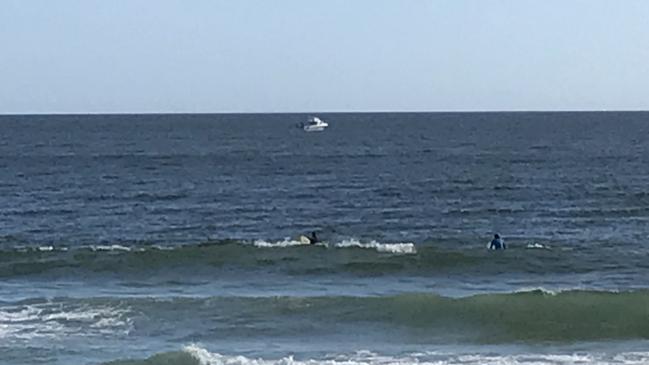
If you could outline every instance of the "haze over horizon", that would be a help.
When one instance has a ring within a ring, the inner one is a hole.
[[[0,7],[0,114],[87,113],[234,113],[421,111],[498,111],[649,110],[649,2],[631,0],[622,2],[598,0],[557,1],[471,0],[425,1],[311,1],[285,0],[271,3],[262,1],[137,1],[63,0],[58,2],[5,0]]]

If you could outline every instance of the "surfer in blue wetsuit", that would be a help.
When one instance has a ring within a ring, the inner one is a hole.
[[[314,231],[311,233],[311,237],[308,237],[310,244],[315,244],[319,242],[319,240],[317,236],[315,231]]]
[[[502,240],[498,234],[496,234],[495,233],[494,238],[491,242],[489,248],[494,250],[505,249],[506,249],[506,245],[503,239]]]

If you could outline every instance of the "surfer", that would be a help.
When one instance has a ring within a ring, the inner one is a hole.
[[[319,242],[319,240],[317,236],[315,231],[314,230],[311,234],[311,237],[308,237],[310,245],[311,244],[315,244]]]
[[[495,233],[494,238],[491,242],[489,248],[494,250],[505,249],[506,249],[506,245],[503,239],[502,240],[498,234],[496,234]]]

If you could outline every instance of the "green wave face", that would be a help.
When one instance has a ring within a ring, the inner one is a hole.
[[[537,291],[506,294],[489,294],[458,298],[450,298],[426,294],[407,294],[389,297],[372,297],[362,298],[342,297],[336,298],[286,299],[284,303],[275,301],[265,308],[275,308],[278,314],[289,312],[305,314],[312,313],[316,317],[339,323],[381,323],[401,329],[424,341],[454,338],[480,343],[493,343],[518,341],[527,342],[549,341],[556,342],[633,339],[649,339],[649,291],[643,291],[618,293],[605,292],[571,291],[553,294]]]
[[[72,320],[85,313],[87,332],[93,333],[104,327],[108,330],[128,332],[137,337],[139,329],[180,329],[192,338],[213,341],[245,339],[261,335],[276,338],[296,338],[306,333],[319,337],[343,333],[347,335],[397,334],[405,341],[427,343],[474,343],[479,344],[556,342],[561,343],[606,340],[649,339],[649,291],[621,292],[570,291],[553,294],[538,290],[518,293],[477,295],[460,298],[452,298],[429,294],[407,294],[379,297],[322,296],[318,297],[260,297],[154,298],[107,298],[79,299],[69,298],[30,300],[11,304],[6,314],[35,313],[28,318],[33,329],[44,331],[52,325],[50,317],[60,318],[58,324],[73,331],[79,323]]]
[[[486,294],[457,299],[431,296],[400,296],[389,299],[387,305],[381,304],[389,314],[388,319],[399,325],[435,332],[442,330],[462,336],[467,336],[479,342],[492,343],[515,341],[552,341],[563,342],[618,339],[649,339],[649,292],[645,291],[620,293],[573,291],[551,294],[540,291],[509,294]]]
[[[187,352],[169,352],[155,355],[143,360],[118,360],[105,363],[102,365],[201,365],[200,360]]]

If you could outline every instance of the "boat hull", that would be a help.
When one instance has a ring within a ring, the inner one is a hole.
[[[319,132],[324,130],[327,126],[325,124],[324,126],[320,125],[318,126],[304,126],[303,129],[304,131],[309,132]]]

